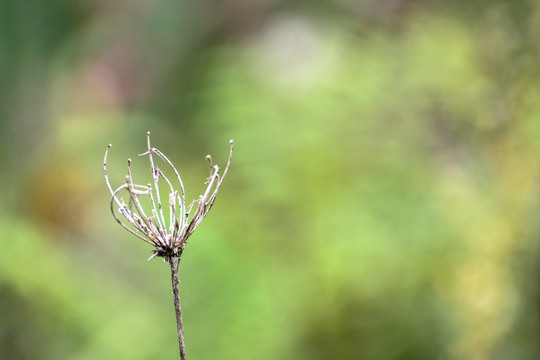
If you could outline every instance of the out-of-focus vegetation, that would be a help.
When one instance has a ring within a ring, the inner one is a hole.
[[[431,359],[538,359],[539,314],[540,100],[540,2],[534,1],[479,0],[463,2],[407,0],[315,1],[69,1],[9,0],[0,2],[0,132],[2,201],[0,207],[0,357],[4,359],[174,359],[177,349],[168,267],[158,259],[147,263],[151,248],[122,229],[108,213],[109,195],[102,177],[103,152],[113,142],[109,162],[111,181],[122,184],[129,156],[141,175],[149,166],[134,155],[145,151],[145,131],[152,130],[153,144],[167,154],[182,172],[190,200],[203,192],[208,152],[220,166],[226,163],[229,139],[235,139],[233,163],[212,211],[190,240],[180,268],[182,301],[188,356],[194,359]]]

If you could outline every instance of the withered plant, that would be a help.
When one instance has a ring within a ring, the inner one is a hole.
[[[228,161],[222,175],[219,174],[219,167],[213,164],[210,154],[206,157],[210,168],[209,176],[205,183],[207,187],[204,193],[187,205],[184,185],[179,172],[170,160],[159,149],[151,147],[150,140],[150,132],[147,132],[147,151],[138,156],[148,156],[153,182],[146,185],[138,185],[133,182],[131,167],[131,159],[128,159],[128,174],[124,184],[115,189],[111,186],[107,172],[107,158],[111,143],[106,149],[104,159],[104,172],[105,180],[111,194],[110,208],[113,216],[120,225],[137,237],[153,246],[153,254],[149,260],[154,257],[162,257],[164,261],[170,264],[174,303],[176,315],[180,356],[182,360],[186,360],[183,326],[178,287],[179,283],[178,271],[182,253],[190,236],[208,213],[215,201],[219,189],[230,166],[233,149],[233,140],[230,141],[230,151]],[[176,190],[171,181],[154,161],[154,155],[163,163],[173,171],[181,191]],[[164,209],[160,194],[160,181],[169,191],[167,203],[168,215]],[[121,196],[123,192],[127,198],[127,204]]]

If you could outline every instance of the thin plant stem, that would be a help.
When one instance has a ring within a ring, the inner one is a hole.
[[[179,294],[179,279],[178,275],[180,260],[180,256],[171,256],[169,259],[171,270],[171,276],[173,292],[175,310],[178,334],[178,338],[180,354],[180,360],[186,360],[186,354],[184,338],[183,326],[181,310]]]
[[[109,180],[107,169],[107,160],[110,144],[106,147],[103,164],[103,168],[106,184],[111,194],[110,209],[113,216],[120,225],[137,237],[154,246],[153,254],[149,260],[156,256],[162,257],[170,264],[174,303],[177,323],[178,339],[181,360],[186,360],[183,326],[179,294],[179,273],[180,257],[186,245],[187,240],[207,214],[213,205],[220,187],[230,166],[233,152],[233,140],[230,140],[230,148],[228,160],[222,175],[218,166],[213,164],[211,157],[207,156],[209,163],[209,176],[205,183],[207,186],[204,194],[187,206],[184,185],[178,171],[171,161],[159,150],[151,146],[150,139],[150,132],[147,132],[147,151],[140,155],[149,157],[153,180],[153,184],[142,185],[134,183],[131,170],[131,159],[128,160],[128,174],[126,178],[126,183],[114,190]],[[181,191],[175,190],[173,184],[161,169],[154,161],[154,155],[171,168],[178,180]],[[167,224],[162,202],[160,196],[159,178],[165,181],[170,191],[168,203],[169,213]],[[148,208],[148,201],[151,209],[144,210],[139,197],[144,197]],[[127,204],[119,194],[126,190],[129,197]],[[126,220],[121,220],[118,214],[122,215]],[[195,205],[195,214],[190,214]]]

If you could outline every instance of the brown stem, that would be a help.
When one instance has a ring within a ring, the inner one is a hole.
[[[178,338],[180,354],[180,360],[186,360],[186,352],[185,348],[183,326],[179,295],[179,281],[178,272],[180,261],[180,256],[176,257],[170,257],[169,261],[171,269],[171,276],[173,292],[175,310],[178,334]]]

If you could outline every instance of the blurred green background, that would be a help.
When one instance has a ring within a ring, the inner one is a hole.
[[[103,153],[110,142],[109,172],[113,186],[123,184],[130,156],[139,175],[148,170],[148,164],[135,156],[146,150],[146,131],[151,130],[153,144],[170,157],[182,173],[190,201],[204,191],[208,152],[224,167],[230,139],[236,140],[233,162],[212,211],[190,239],[179,271],[188,359],[427,359],[540,359],[540,263],[538,243],[540,236],[540,2],[520,0],[426,1],[421,0],[217,1],[173,1],[5,0],[0,3],[0,181],[2,185],[0,212],[0,358],[5,359],[173,359],[178,357],[168,265],[157,259],[146,262],[152,248],[120,228],[109,213],[109,197],[102,173]]]

